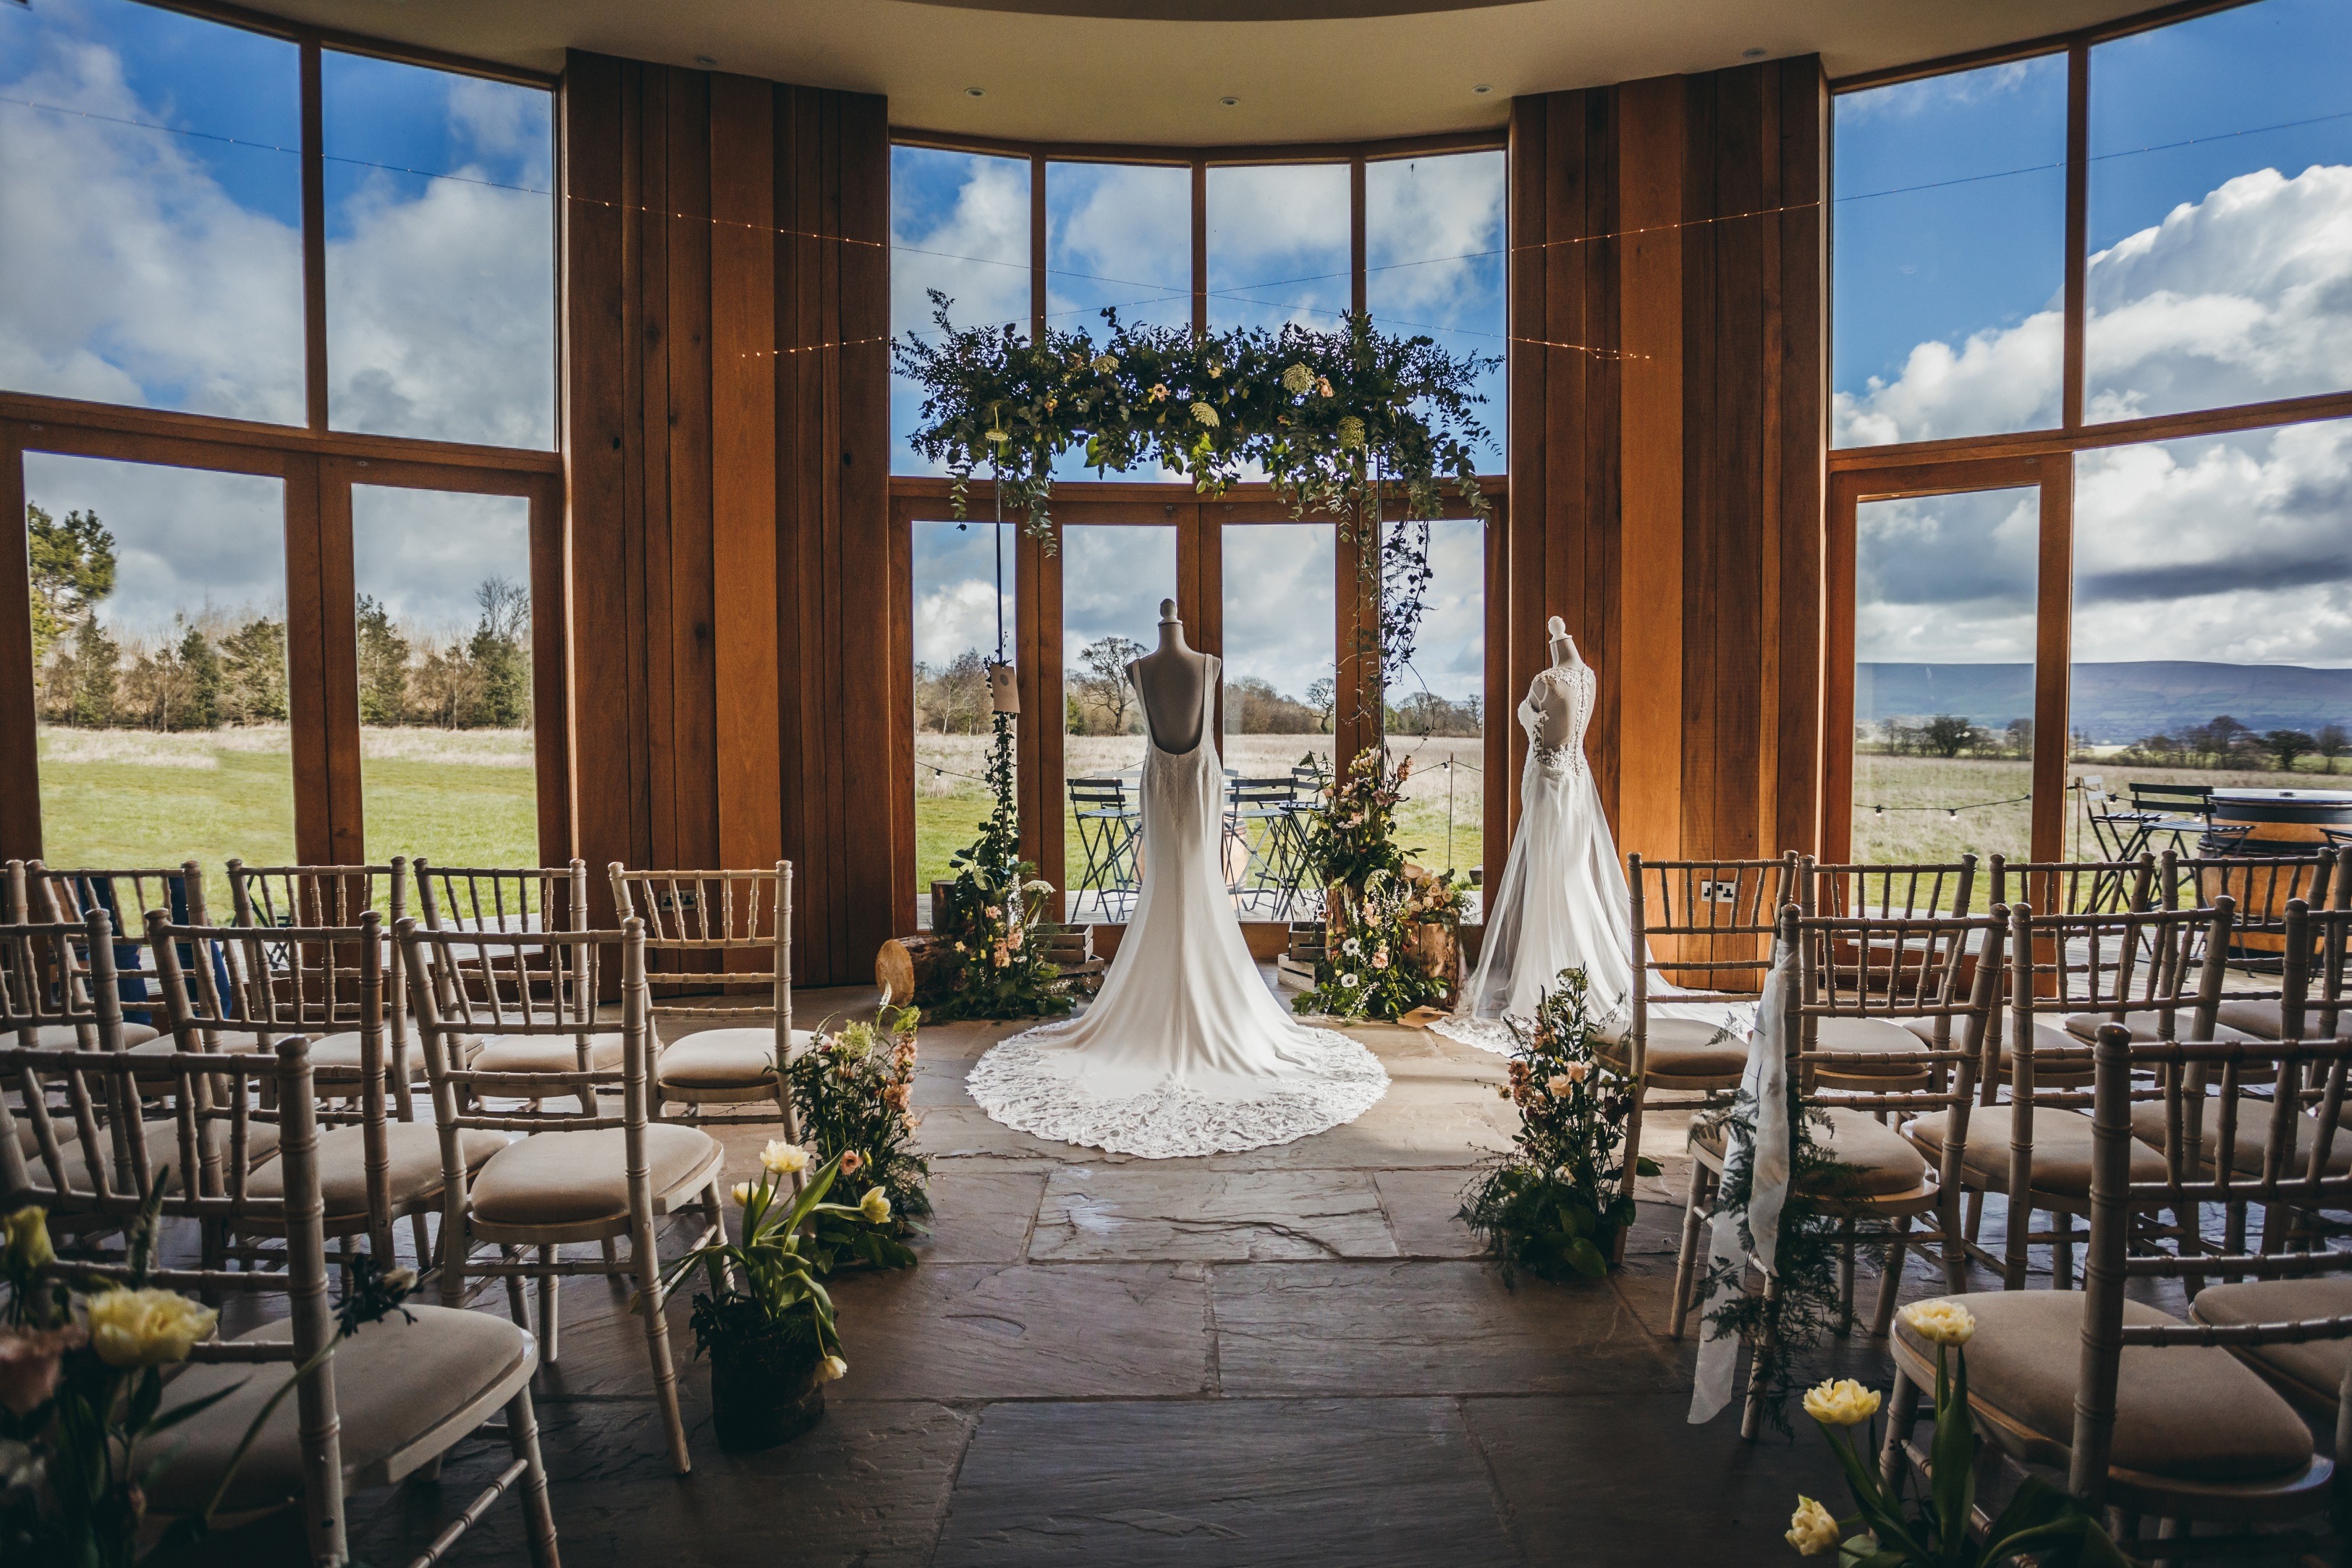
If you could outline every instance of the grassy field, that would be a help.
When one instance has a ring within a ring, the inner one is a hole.
[[[254,863],[286,863],[295,859],[290,749],[284,725],[180,734],[43,728],[39,736],[45,860],[56,866],[159,867],[195,859],[206,866],[206,904],[225,919],[230,905],[223,865],[233,855]],[[463,864],[519,865],[537,862],[536,803],[529,731],[362,730],[362,789],[369,854],[379,862],[395,853]]]
[[[1395,749],[1414,756],[1416,770],[1399,816],[1400,841],[1419,851],[1416,861],[1435,867],[1445,865],[1450,810],[1454,865],[1465,871],[1480,863],[1483,842],[1481,741],[1472,738],[1400,739]],[[989,737],[917,736],[916,822],[918,892],[927,892],[932,879],[947,876],[950,855],[972,841],[991,805],[984,784]],[[1279,777],[1310,753],[1328,769],[1330,758],[1329,736],[1255,736],[1227,737],[1224,763],[1246,777]],[[1066,742],[1066,777],[1098,776],[1135,768],[1142,757],[1141,737],[1068,737]],[[1076,820],[1065,802],[1066,866],[1047,877],[1066,887],[1083,869]],[[1448,770],[1439,765],[1450,758],[1459,761],[1449,780]]]

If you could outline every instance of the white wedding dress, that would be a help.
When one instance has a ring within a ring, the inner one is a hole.
[[[1083,1015],[1011,1036],[976,1062],[967,1081],[970,1095],[992,1119],[1037,1136],[1154,1158],[1200,1155],[1287,1142],[1352,1121],[1383,1097],[1389,1080],[1376,1057],[1345,1035],[1297,1024],[1271,993],[1248,953],[1219,861],[1225,779],[1210,733],[1221,662],[1208,659],[1199,742],[1189,751],[1171,755],[1148,736],[1140,793],[1143,873],[1139,895],[1099,995]]]
[[[1555,987],[1560,969],[1576,966],[1585,970],[1591,1017],[1620,1028],[1632,1018],[1631,894],[1581,743],[1594,706],[1596,678],[1591,667],[1579,661],[1541,670],[1517,711],[1529,745],[1522,777],[1522,814],[1502,877],[1489,900],[1480,963],[1454,1016],[1430,1026],[1449,1039],[1507,1055],[1518,1044],[1503,1019],[1532,1020],[1543,991]],[[1745,1038],[1754,1028],[1754,1004],[1717,1001],[1663,1002],[1655,998],[1684,994],[1651,972],[1649,1015],[1698,1019]],[[1570,721],[1564,744],[1549,747],[1544,741],[1545,707],[1538,696],[1553,683],[1570,698]]]

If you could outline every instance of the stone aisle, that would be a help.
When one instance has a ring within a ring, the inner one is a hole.
[[[1780,1536],[1796,1491],[1841,1496],[1829,1457],[1814,1436],[1742,1446],[1729,1414],[1704,1430],[1685,1426],[1691,1350],[1664,1339],[1681,1164],[1654,1185],[1625,1270],[1604,1284],[1505,1288],[1453,1214],[1475,1163],[1509,1140],[1500,1059],[1403,1028],[1356,1030],[1392,1074],[1390,1095],[1357,1124],[1290,1145],[1197,1160],[1151,1162],[1039,1142],[988,1121],[962,1092],[970,1064],[1009,1027],[927,1026],[917,1093],[939,1215],[916,1270],[837,1282],[850,1376],[832,1386],[825,1421],[793,1446],[759,1456],[722,1455],[709,1427],[709,1368],[688,1361],[683,1301],[671,1309],[697,1469],[689,1479],[668,1474],[639,1333],[618,1290],[592,1278],[567,1286],[562,1361],[536,1393],[567,1564],[791,1563],[814,1568],[961,1568],[970,1564],[1448,1564],[1785,1562]],[[504,1449],[469,1444],[443,1484],[353,1500],[353,1552],[379,1564],[413,1557]],[[521,1563],[518,1510],[503,1502],[450,1561]],[[810,1019],[874,1005],[872,992],[804,993],[796,1009]],[[1859,1339],[1839,1354],[1856,1374],[1884,1380],[1882,1356]],[[751,1174],[760,1133],[730,1134],[730,1176]]]

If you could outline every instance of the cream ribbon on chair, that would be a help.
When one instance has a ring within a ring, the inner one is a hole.
[[[1749,1263],[1768,1276],[1774,1273],[1779,1225],[1790,1182],[1791,1160],[1784,1011],[1787,988],[1795,984],[1795,947],[1776,940],[1773,966],[1764,987],[1741,1085],[1741,1096],[1755,1107],[1753,1133],[1735,1125],[1727,1126],[1724,1165],[1727,1186],[1732,1173],[1752,1160],[1753,1178],[1745,1209],[1719,1201],[1711,1222],[1707,1256],[1709,1277],[1718,1277],[1721,1264],[1738,1265],[1735,1280],[1743,1281]],[[1701,1293],[1702,1330],[1688,1419],[1693,1425],[1709,1421],[1730,1402],[1741,1340],[1738,1334],[1726,1332],[1709,1312],[1712,1292]],[[1752,1253],[1741,1242],[1742,1220],[1754,1243]]]

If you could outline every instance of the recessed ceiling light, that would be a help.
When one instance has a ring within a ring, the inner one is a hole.
[[[715,57],[706,54],[699,54],[694,57],[695,65],[705,68],[714,68],[718,66],[719,62]]]
[[[1237,97],[1226,96],[1218,99],[1221,105],[1228,108],[1236,107],[1240,101]]]
[[[1768,53],[1767,49],[1759,47],[1747,48],[1743,52],[1743,58],[1752,60],[1763,58]]]
[[[978,87],[968,87],[964,90],[968,97],[978,99],[985,97],[985,89]]]
[[[1487,83],[1480,83],[1474,86],[1473,90],[1475,94],[1485,95],[1491,93],[1493,89],[1492,85]]]

